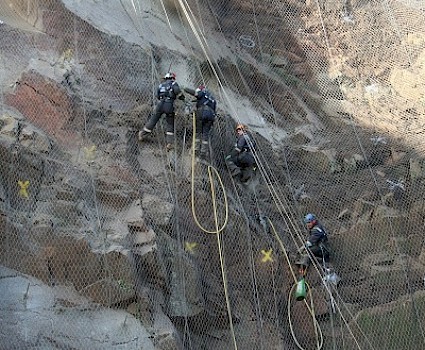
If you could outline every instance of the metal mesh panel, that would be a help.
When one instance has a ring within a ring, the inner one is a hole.
[[[423,158],[425,30],[423,4],[418,1],[321,1],[313,2],[176,0],[172,1],[95,1],[78,2],[66,0],[9,4],[0,0],[1,57],[0,181],[1,313],[0,349],[420,349],[425,348],[424,299],[424,167]],[[184,102],[176,100],[173,150],[166,150],[166,120],[162,117],[149,137],[139,143],[138,133],[155,111],[157,86],[166,72],[175,72],[180,86],[194,88],[203,83],[217,98],[218,110],[204,161],[195,157],[194,103],[188,93]],[[314,212],[329,231],[331,262],[313,259],[306,276],[306,299],[295,300],[299,285],[298,249],[308,239],[302,216]],[[235,145],[235,124],[245,123],[254,140],[255,171],[246,185],[232,177],[224,159]]]

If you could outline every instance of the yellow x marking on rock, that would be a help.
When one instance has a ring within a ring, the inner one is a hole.
[[[24,198],[28,198],[29,196],[27,190],[29,186],[30,182],[27,180],[28,181],[24,181],[18,180],[18,184],[20,188],[19,191],[19,195]]]
[[[63,51],[62,55],[63,61],[70,61],[73,56],[73,50],[70,48],[69,48],[64,51]]]
[[[185,242],[185,250],[191,253],[193,253],[194,252],[194,248],[198,245],[196,242]]]
[[[271,256],[272,252],[272,251],[271,247],[269,250],[265,251],[266,250],[261,250],[261,252],[263,255],[262,260],[261,258],[261,262],[268,262],[268,261],[272,262],[273,260]]]
[[[94,154],[96,150],[96,145],[92,145],[91,147],[85,147],[83,148],[85,155],[86,159],[91,160],[95,158],[95,156]]]

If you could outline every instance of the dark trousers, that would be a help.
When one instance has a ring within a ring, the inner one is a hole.
[[[150,132],[153,130],[163,114],[165,114],[166,118],[166,143],[174,143],[174,124],[175,116],[174,109],[173,100],[168,101],[166,100],[161,100],[156,107],[155,114],[150,117],[146,124],[144,128]]]
[[[324,260],[326,263],[329,259],[329,255],[330,256],[328,248],[322,243],[319,247],[319,245],[315,245],[309,248],[309,252],[307,252],[301,257],[300,262],[301,260],[301,265],[305,266],[309,266],[310,262],[311,262],[311,258],[313,258],[317,259],[320,264],[322,264]]]
[[[238,153],[234,151],[231,158],[226,162],[233,176],[239,176],[241,181],[244,182],[248,180],[252,177],[253,171],[253,165],[255,164],[255,160],[251,152],[242,152]]]
[[[239,167],[243,169],[245,168],[249,168],[253,166],[255,162],[255,160],[251,152],[249,152],[241,151],[234,159],[234,163]]]
[[[207,106],[202,106],[197,109],[196,114],[196,138],[203,141],[207,143],[208,142],[210,133],[214,122],[214,118],[213,116],[209,117],[206,117],[206,113]]]

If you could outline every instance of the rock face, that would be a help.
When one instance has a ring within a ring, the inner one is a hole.
[[[22,74],[19,83],[16,87],[13,94],[6,95],[5,103],[9,106],[13,107],[21,112],[26,118],[28,122],[37,127],[41,128],[58,142],[64,142],[65,140],[71,144],[76,141],[75,128],[75,123],[72,131],[70,127],[71,118],[78,117],[78,113],[74,108],[71,98],[64,87],[34,71],[30,71]]]
[[[322,334],[324,348],[365,346],[411,349],[421,341],[422,316],[425,267],[423,236],[425,167],[422,154],[423,98],[424,24],[418,20],[416,32],[403,38],[392,34],[383,14],[371,4],[352,2],[341,9],[326,1],[319,10],[314,3],[249,4],[242,1],[218,1],[194,12],[195,2],[164,2],[71,1],[31,1],[31,7],[9,6],[0,25],[0,95],[0,265],[1,348],[128,349],[234,349],[274,349],[317,348],[318,334]],[[217,98],[219,113],[213,126],[209,162],[192,160],[193,127],[190,102],[176,102],[175,148],[166,153],[163,122],[159,122],[150,138],[140,145],[136,134],[154,110],[154,93],[161,76],[169,70],[176,72],[180,86],[195,87],[204,82]],[[330,231],[331,264],[309,269],[307,302],[313,301],[313,308],[294,300],[291,293],[297,278],[294,264],[297,249],[305,239],[301,219],[304,213],[315,212]],[[233,147],[235,121],[247,124],[256,142],[256,173],[246,186],[232,181],[223,159]],[[390,316],[394,325],[412,324],[412,331],[399,339],[384,337],[388,330],[383,326]],[[418,19],[418,12],[412,3],[396,2],[389,11]],[[338,285],[328,278],[333,271],[341,279]],[[406,50],[409,66],[399,61]],[[372,19],[380,23],[371,28]]]
[[[3,347],[12,349],[37,347],[42,348],[62,348],[121,349],[124,345],[129,348],[155,349],[148,332],[136,318],[123,311],[102,308],[83,297],[74,289],[70,286],[50,287],[32,277],[21,274],[16,271],[2,267],[0,271],[2,300],[1,305],[1,318],[2,330],[0,341]],[[82,338],[82,334],[90,335]]]

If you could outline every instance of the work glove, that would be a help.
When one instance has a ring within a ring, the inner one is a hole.
[[[177,98],[182,101],[186,100],[185,99],[185,95],[181,94],[183,95],[181,95]]]

